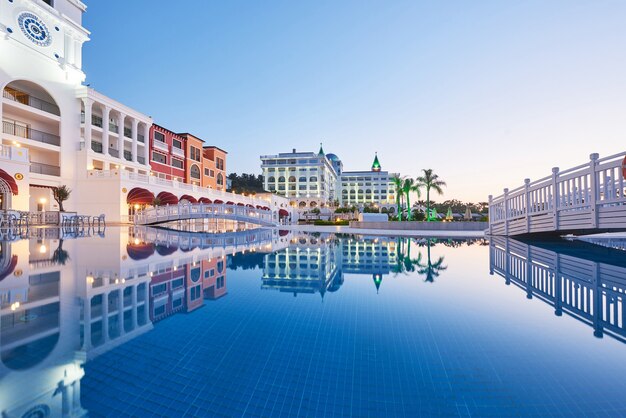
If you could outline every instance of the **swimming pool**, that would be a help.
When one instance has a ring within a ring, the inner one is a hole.
[[[36,236],[2,243],[0,291],[2,313],[0,387],[0,411],[10,416],[59,416],[63,411],[79,416],[350,416],[541,416],[626,415],[626,355],[623,302],[626,272],[623,252],[586,243],[556,242],[526,243],[498,238],[491,241],[350,236],[265,230],[215,235],[202,235],[153,229],[110,228],[102,235],[78,237],[55,230],[39,230]]]

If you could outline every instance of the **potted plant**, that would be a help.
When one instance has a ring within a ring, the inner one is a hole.
[[[69,189],[66,185],[62,185],[53,189],[53,196],[54,200],[58,203],[60,212],[65,212],[63,205],[63,202],[69,199],[71,193],[71,189]]]

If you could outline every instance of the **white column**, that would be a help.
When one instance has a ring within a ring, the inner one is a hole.
[[[107,106],[102,106],[102,128],[103,132],[102,137],[102,146],[104,155],[108,155],[109,143],[109,120],[110,108]]]
[[[105,291],[102,295],[103,296],[102,305],[102,318],[103,340],[106,343],[109,339],[109,315],[108,317],[109,311],[109,292]]]
[[[119,320],[118,320],[120,328],[119,335],[122,336],[125,334],[124,323],[124,290],[125,289],[121,288],[118,291],[118,297],[119,295],[118,302],[118,314]]]
[[[137,146],[138,140],[137,138],[138,120],[133,118],[131,127],[132,133],[132,161],[137,164]]]
[[[150,145],[151,141],[150,134],[150,127],[147,123],[145,124],[144,125],[144,152],[145,164],[149,166],[150,164]]]
[[[93,101],[88,98],[84,98],[83,101],[85,111],[84,116],[84,133],[85,147],[87,150],[91,150],[92,132],[92,109]]]
[[[124,151],[124,123],[125,117],[126,115],[120,112],[119,114],[118,121],[118,158],[125,160],[123,155]]]
[[[83,310],[83,349],[88,352],[91,348],[91,297],[87,296],[84,301]],[[90,287],[92,285],[87,285]]]
[[[131,309],[132,317],[132,329],[134,330],[137,328],[138,324],[137,312],[138,306],[137,289],[137,285],[133,285],[135,286],[132,286],[132,311]]]

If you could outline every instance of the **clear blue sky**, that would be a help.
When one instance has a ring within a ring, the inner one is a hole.
[[[323,140],[325,151],[337,153],[348,170],[368,169],[377,150],[384,169],[415,177],[421,168],[433,168],[449,184],[444,198],[481,201],[490,193],[499,194],[503,188],[521,185],[524,177],[536,178],[548,175],[552,166],[569,167],[586,161],[589,153],[611,154],[626,150],[626,0],[446,1],[240,1],[88,0],[84,24],[93,34],[84,48],[84,66],[90,86],[144,113],[171,130],[191,132],[229,152],[228,171],[260,173],[259,155],[297,150],[316,151]]]

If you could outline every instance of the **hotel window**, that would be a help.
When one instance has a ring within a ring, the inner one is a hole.
[[[306,182],[306,177],[299,177],[299,182]]]
[[[182,304],[183,299],[181,298],[173,300],[172,305],[172,306],[174,309],[179,307],[183,305]]]
[[[179,278],[172,281],[172,289],[176,289],[183,286],[184,282],[183,278]]]
[[[190,171],[190,177],[194,178],[195,179],[200,179],[200,170],[197,165],[196,166],[195,164],[191,166]]]
[[[223,185],[224,183],[223,177],[221,173],[217,175],[217,184],[219,185]]]
[[[197,161],[201,161],[201,154],[200,149],[192,146],[190,148],[190,158],[193,160]]]
[[[191,298],[192,301],[197,300],[199,297],[200,299],[201,291],[201,287],[199,284],[198,286],[192,287],[191,290],[190,294]]]
[[[295,182],[296,180],[295,176],[290,176],[288,181],[291,182]]]
[[[284,183],[285,182],[285,178],[284,176],[280,176],[278,179],[279,184],[280,183]]]
[[[161,315],[165,313],[165,305],[161,305],[163,306],[155,307],[154,312],[154,316],[156,317]]]
[[[172,158],[171,161],[171,165],[174,167],[181,169],[183,169],[184,165],[183,161],[175,158]]]
[[[225,279],[224,276],[221,276],[217,278],[216,283],[216,288],[219,289],[223,288],[225,283]]]
[[[178,140],[174,139],[173,138],[172,145],[173,147],[178,149],[182,149],[182,142]]]
[[[160,284],[159,284],[152,286],[152,295],[154,296],[163,293],[167,290],[167,286],[166,283],[162,283]]]
[[[163,164],[167,164],[167,159],[165,155],[155,152],[153,152],[152,155],[152,161],[157,162]]]
[[[220,170],[224,170],[224,160],[220,158],[216,158],[216,168]]]
[[[215,177],[215,173],[214,170],[209,170],[209,176],[211,177]]]
[[[268,182],[272,183],[275,182],[275,177],[271,176],[273,177],[269,177],[268,180]]]
[[[205,176],[209,176],[209,169],[207,168],[204,169],[204,174]]]
[[[311,182],[317,182],[317,177],[313,176],[311,176],[309,180]]]
[[[154,133],[154,140],[162,142],[165,142],[165,136],[163,133],[156,131]]]

